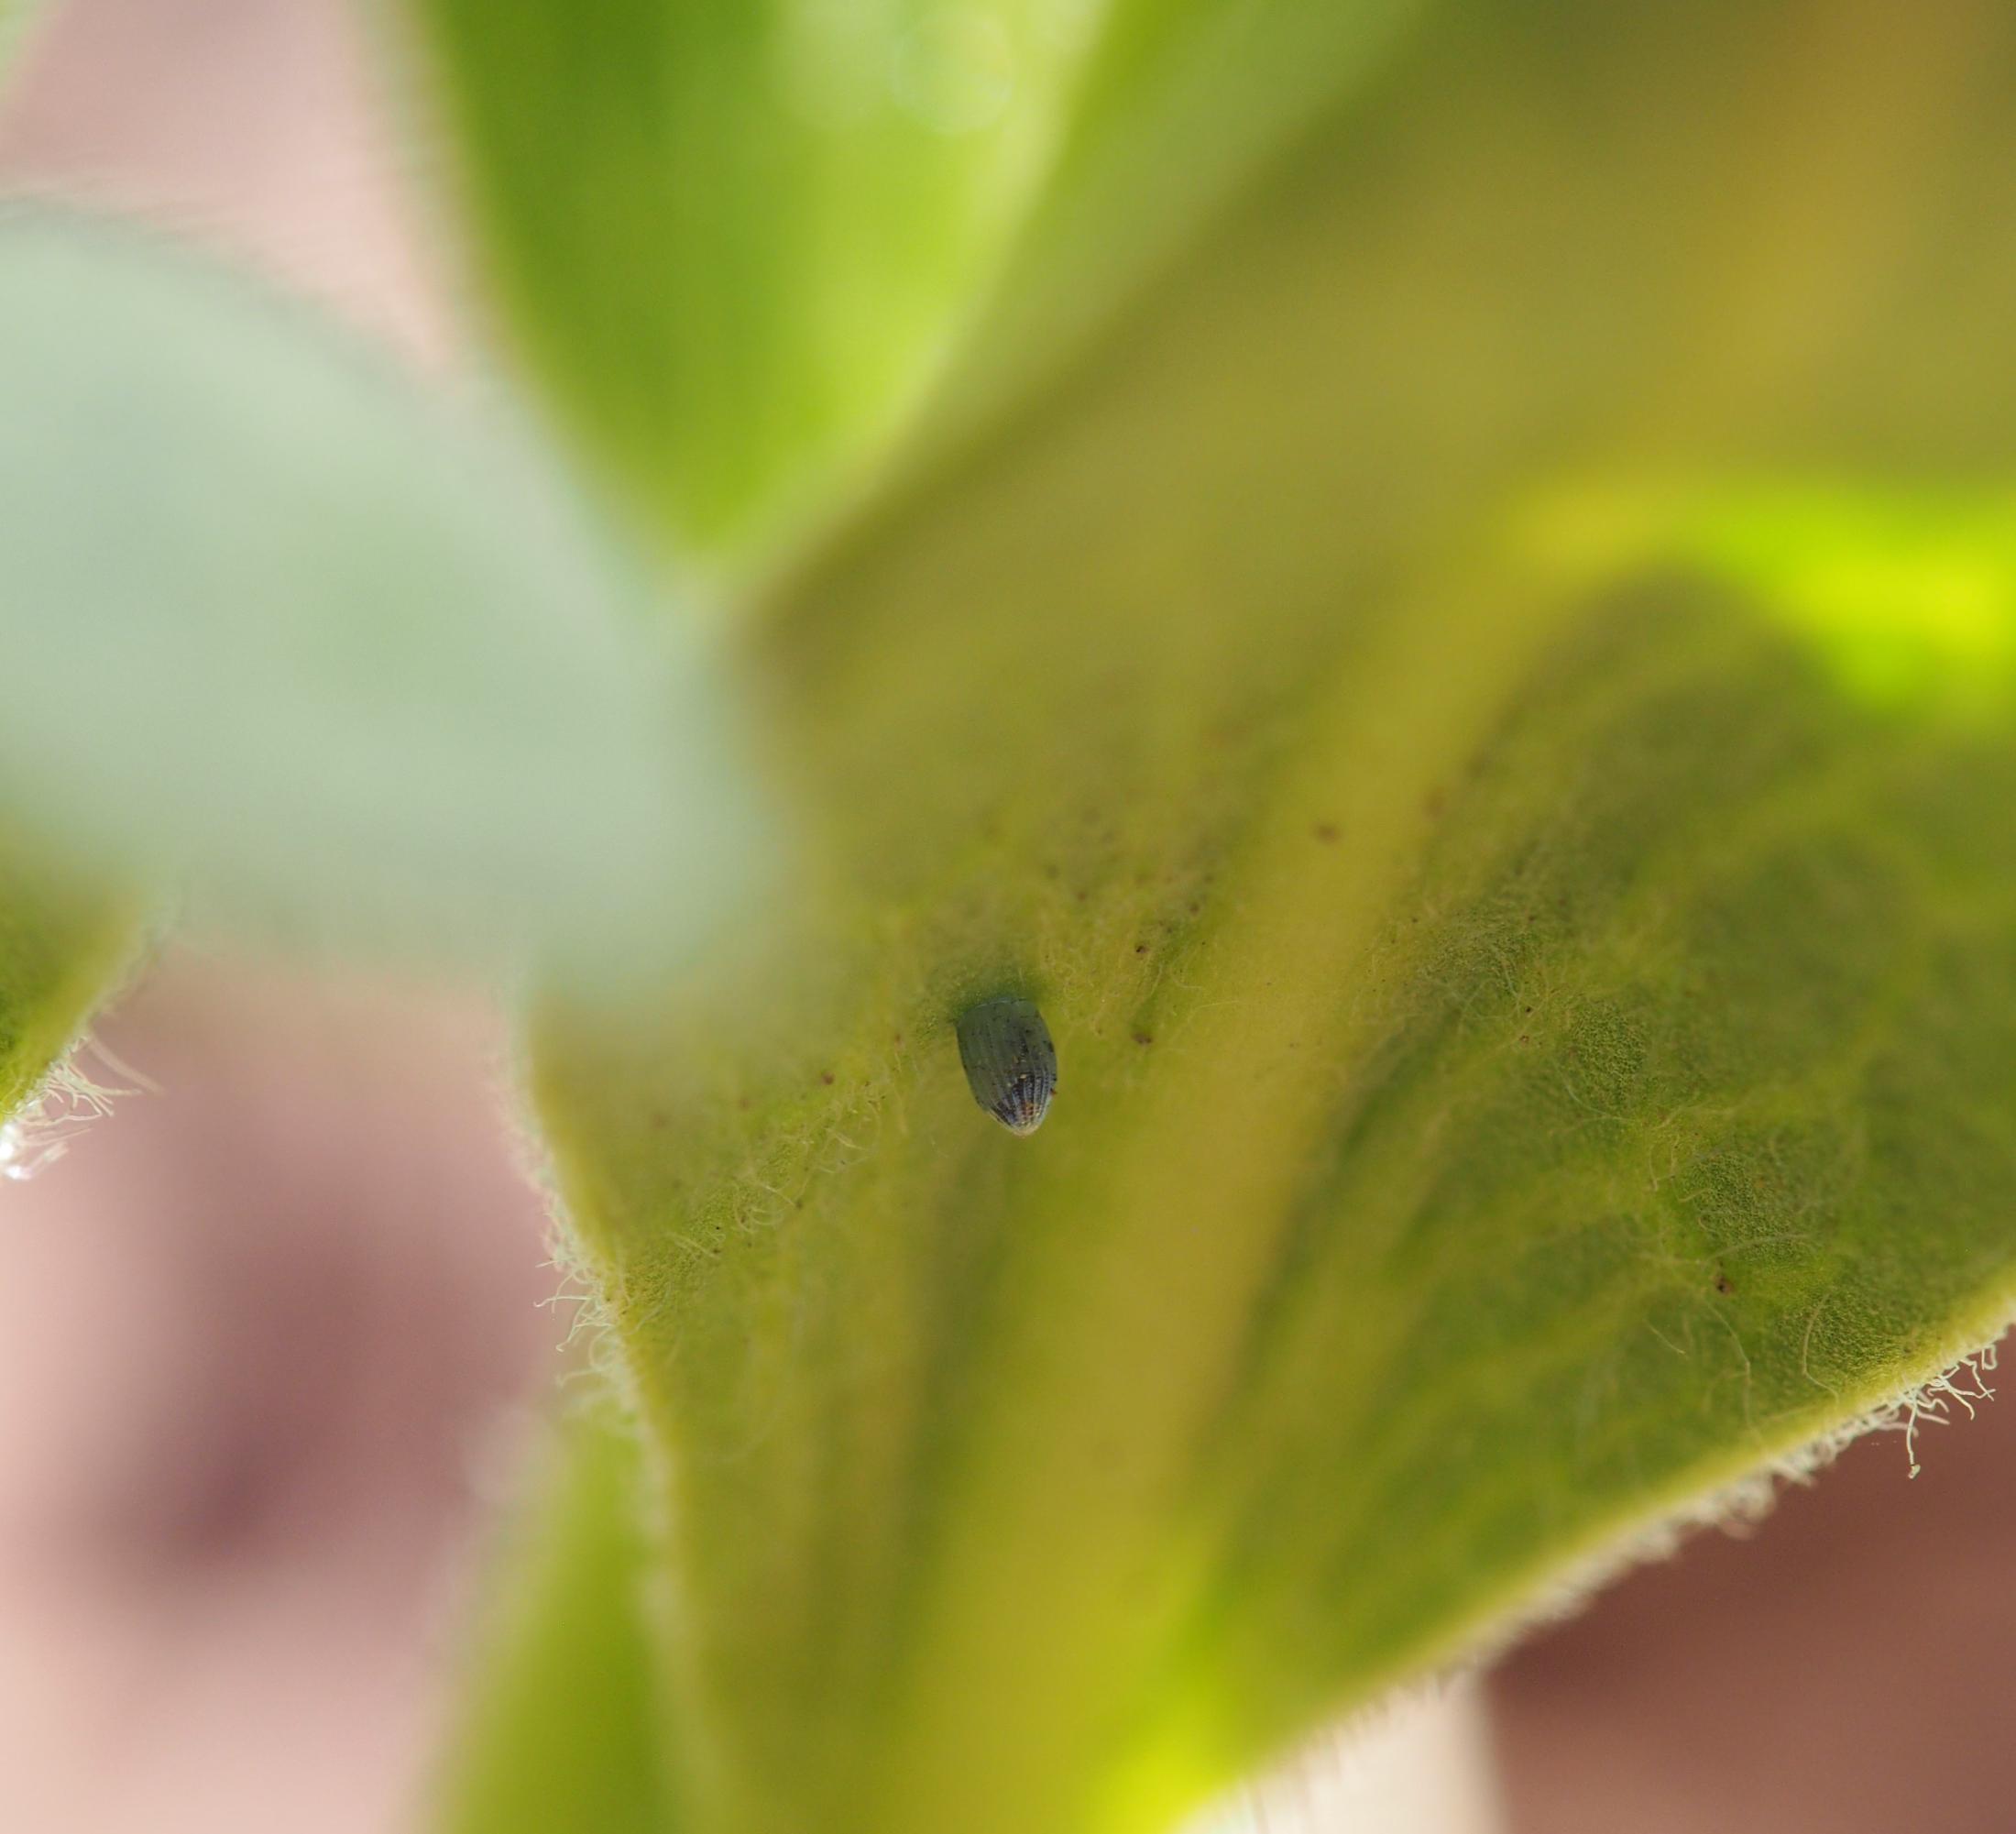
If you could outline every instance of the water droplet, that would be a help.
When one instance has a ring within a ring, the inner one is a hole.
[[[971,6],[947,6],[926,16],[902,37],[893,53],[889,75],[890,90],[904,110],[936,131],[951,137],[971,134],[992,126],[1001,116],[1015,89],[1015,53],[1008,34],[993,13]]]
[[[968,1010],[958,1021],[958,1039],[962,1064],[976,1102],[1018,1137],[1033,1134],[1044,1120],[1057,1083],[1057,1055],[1046,1024],[1034,1005],[1024,999],[1006,997],[983,1002]]]

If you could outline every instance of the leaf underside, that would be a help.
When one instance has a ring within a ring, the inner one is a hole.
[[[696,1829],[1148,1833],[1329,1714],[1465,1647],[1616,1540],[1888,1401],[1998,1330],[2016,1300],[2016,719],[2011,710],[2011,520],[1995,491],[2016,389],[1993,332],[2016,299],[2007,219],[2016,26],[1990,6],[1479,5],[1439,12],[1374,91],[1307,142],[1133,314],[975,453],[867,515],[748,626],[742,667],[815,849],[804,885],[629,1033],[554,1000],[539,1025],[532,1079],[577,1236],[674,1511],[659,1576],[674,1602],[661,1713],[681,1759],[664,1813]],[[953,1041],[961,1011],[1003,994],[1035,1000],[1057,1044],[1059,1093],[1040,1134],[1015,1141],[972,1105]],[[1924,632],[1927,555],[1967,586]]]
[[[957,925],[981,946],[931,974],[907,952],[849,978],[863,1011],[752,1062],[701,1045],[660,1060],[553,1046],[540,1079],[567,1183],[655,1433],[674,1459],[696,1714],[738,1748],[744,1786],[864,1805],[859,1826],[1148,1827],[1306,1724],[1430,1655],[1609,1534],[1857,1415],[1993,1333],[2011,1304],[2015,862],[1982,849],[2016,783],[2007,739],[1883,720],[1743,609],[1673,586],[1611,605],[1547,651],[1467,743],[1411,771],[1401,737],[1302,779],[1282,830],[1215,868],[1100,841],[1094,804],[1051,911],[974,899]],[[1007,980],[1035,986],[1064,1054],[1064,1093],[1035,1144],[1010,1141],[972,1109],[948,1038],[962,1005]],[[750,1825],[785,1825],[809,1803],[759,1797]],[[1373,887],[1359,847],[1394,861]]]

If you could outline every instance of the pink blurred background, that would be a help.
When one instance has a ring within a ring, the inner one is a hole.
[[[23,1833],[401,1834],[416,1818],[484,1534],[564,1362],[539,1197],[517,1170],[495,1018],[441,993],[169,952],[103,1027],[115,1056],[152,1081],[28,1183],[0,1185],[12,1307],[0,1344],[0,1829]],[[1922,1441],[1916,1481],[1895,1438],[1868,1441],[1746,1539],[1704,1535],[1501,1664],[1488,1686],[1506,1825],[1519,1834],[1895,1833],[2000,1834],[2016,1826],[2016,1718],[2000,1690],[2016,1664],[2016,1419],[2005,1406]],[[379,332],[431,369],[459,360],[447,258],[427,228],[433,170],[359,30],[370,9],[336,0],[65,0],[37,28],[0,117],[0,181],[140,209],[225,243]]]

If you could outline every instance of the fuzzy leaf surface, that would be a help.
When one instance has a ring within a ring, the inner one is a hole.
[[[1992,6],[1501,5],[1441,8],[1361,102],[1339,112],[1093,349],[971,456],[869,513],[750,627],[743,665],[816,847],[805,885],[630,1033],[553,1005],[534,1076],[562,1185],[675,1508],[664,1580],[680,1603],[665,1709],[680,1729],[679,1808],[702,1830],[1150,1834],[1328,1715],[1483,1642],[1651,1526],[1866,1415],[2000,1329],[2016,1293],[2016,754],[2006,471],[2016,377],[2000,348],[2016,269],[2006,235],[2016,26]],[[1015,1141],[972,1106],[952,1040],[962,1010],[1003,994],[1035,1000],[1057,1044],[1059,1091],[1040,1134]]]
[[[137,901],[81,885],[49,868],[47,859],[12,836],[0,840],[0,1123],[13,1118],[30,1100],[83,1027],[93,1010],[126,972],[138,946],[141,927]],[[34,1150],[32,1137],[17,1140],[14,1151],[25,1160]]]

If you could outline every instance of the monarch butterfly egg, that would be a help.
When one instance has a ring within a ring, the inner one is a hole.
[[[1057,1077],[1056,1051],[1047,1027],[1035,1005],[1026,1000],[1006,997],[985,1001],[967,1010],[958,1021],[958,1039],[962,1062],[974,1100],[1018,1137],[1029,1136],[1042,1124],[1056,1089]]]

